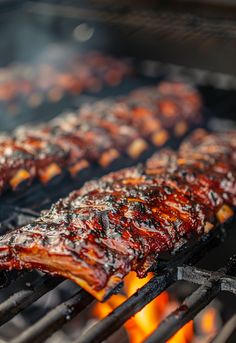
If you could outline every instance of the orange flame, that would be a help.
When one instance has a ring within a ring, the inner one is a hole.
[[[216,310],[212,307],[213,308],[209,308],[205,313],[203,313],[202,319],[201,317],[201,322],[202,330],[208,335],[212,334],[212,335],[216,334],[216,324],[215,326],[216,320]]]
[[[200,334],[202,338],[202,339],[197,340],[201,343],[209,343],[216,336],[220,326],[218,313],[217,309],[212,306],[210,307],[209,307],[201,313],[199,323]]]
[[[163,319],[167,316],[169,312],[173,310],[173,304],[176,308],[178,304],[170,300],[168,292],[165,291],[157,297],[139,312],[125,323],[125,327],[129,335],[130,343],[140,343],[148,337],[157,327],[161,321]],[[129,297],[150,280],[152,276],[151,273],[144,279],[139,279],[133,271],[124,279],[124,291],[125,295],[114,295],[108,299],[108,301],[104,303],[97,303],[93,309],[93,315],[98,318],[101,319],[108,315],[113,310],[125,301]],[[190,321],[173,336],[167,343],[190,343],[193,336],[193,321]]]

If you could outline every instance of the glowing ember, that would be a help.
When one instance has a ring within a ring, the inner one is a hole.
[[[213,308],[209,308],[203,315],[201,319],[201,324],[203,332],[204,332],[208,335],[212,334],[216,334],[216,327],[215,322],[216,324],[216,310]]]
[[[172,310],[178,306],[178,302],[171,301],[168,292],[164,292],[157,297],[132,318],[125,323],[125,327],[128,333],[131,343],[140,343],[152,333],[156,329],[159,324]],[[104,318],[106,316],[123,302],[151,279],[152,275],[150,274],[144,279],[139,279],[133,271],[125,278],[124,287],[124,295],[113,295],[106,303],[97,303],[93,309],[93,315],[100,319]],[[171,338],[167,343],[190,343],[193,336],[193,323],[191,320]]]
[[[219,313],[215,307],[211,306],[210,306],[200,313],[198,320],[198,325],[199,337],[192,343],[207,343],[211,342],[213,338],[217,335],[217,333],[219,330],[221,325],[220,324]]]

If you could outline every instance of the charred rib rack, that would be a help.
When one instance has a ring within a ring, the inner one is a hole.
[[[0,69],[0,105],[18,104],[24,102],[32,107],[39,105],[45,95],[48,101],[57,102],[66,94],[77,95],[85,91],[97,92],[105,85],[114,86],[119,84],[123,79],[132,73],[132,68],[127,60],[117,59],[99,52],[92,52],[80,53],[73,51],[69,52],[62,49],[57,46],[49,46],[38,59],[39,63],[17,63]]]
[[[206,237],[202,237],[189,248],[185,249],[174,257],[169,261],[161,261],[158,265],[156,271],[157,274],[145,285],[110,314],[78,338],[77,342],[102,342],[108,337],[122,326],[125,322],[139,311],[164,290],[169,286],[179,280],[183,280],[204,286],[199,293],[204,296],[201,300],[201,305],[196,307],[195,301],[199,298],[194,296],[194,301],[187,312],[178,311],[178,316],[174,313],[170,316],[178,319],[178,325],[173,324],[172,320],[164,321],[164,336],[162,327],[162,341],[165,342],[172,334],[178,330],[179,322],[183,326],[185,322],[196,315],[208,301],[221,292],[226,291],[236,295],[235,262],[235,257],[231,260],[222,273],[222,269],[218,272],[203,270],[188,266],[200,260],[206,253],[222,243],[222,239],[225,234],[225,224],[221,228],[211,231]],[[60,330],[63,324],[68,323],[68,314],[71,319],[85,309],[86,306],[95,299],[80,288],[71,296],[69,296],[65,302],[61,302],[54,308],[32,325],[27,327],[21,334],[11,340],[11,343],[29,343],[33,342],[38,343],[43,342],[50,336],[58,330]],[[63,280],[46,276],[37,278],[28,288],[25,284],[8,298],[0,304],[0,323],[3,324],[7,322],[11,319],[18,313],[32,304],[43,295],[51,290]],[[217,292],[214,284],[212,282],[209,289],[209,279],[214,279],[220,286],[220,290],[217,286]],[[234,229],[231,224],[226,226],[229,228]]]
[[[73,175],[77,174],[83,169],[88,168],[91,163],[97,163],[103,167],[107,167],[115,160],[122,156],[128,155],[134,159],[138,157],[152,145],[161,146],[173,135],[178,137],[186,133],[189,127],[198,121],[201,108],[201,102],[198,92],[187,84],[163,82],[158,86],[139,90],[122,99],[99,101],[91,105],[85,105],[76,112],[64,114],[46,124],[35,126],[23,126],[14,131],[10,136],[0,134],[0,193],[8,188],[16,189],[23,184],[28,184],[36,178],[40,179],[43,183],[47,183],[64,170],[68,170]]]
[[[236,159],[235,155],[236,133],[218,134],[208,134],[199,130],[183,143],[177,153],[170,150],[164,150],[148,160],[146,164],[112,173],[96,181],[90,182],[80,189],[70,194],[67,198],[56,203],[52,208],[33,223],[1,237],[0,245],[1,257],[0,265],[2,269],[36,268],[72,279],[101,301],[119,283],[130,270],[135,271],[142,278],[154,264],[159,254],[176,250],[194,235],[199,236],[207,233],[219,223],[223,223],[233,217],[236,203]]]

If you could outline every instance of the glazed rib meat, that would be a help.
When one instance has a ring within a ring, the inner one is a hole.
[[[106,167],[119,158],[127,155],[133,159],[136,159],[153,145],[161,146],[171,137],[184,135],[189,128],[200,120],[201,100],[197,91],[190,86],[182,83],[174,83],[164,82],[158,86],[141,89],[121,99],[97,101],[93,104],[83,105],[78,111],[64,114],[47,123],[36,126],[22,126],[9,135],[0,134],[0,192],[10,188],[15,190],[24,184],[29,185],[31,181],[37,178],[46,183],[66,170],[76,176],[81,170],[89,167],[91,163]]]
[[[111,173],[98,180],[89,182],[80,189],[71,193],[67,198],[59,201],[32,224],[23,227],[0,238],[0,269],[9,269],[36,268],[46,272],[67,277],[79,284],[101,301],[131,270],[136,271],[139,277],[143,277],[158,259],[159,254],[165,252],[173,252],[193,236],[200,236],[207,233],[219,223],[223,223],[233,216],[236,203],[236,132],[224,134],[209,134],[199,130],[182,144],[178,152],[163,150],[153,156],[144,164]]]
[[[41,55],[37,56],[37,63],[16,63],[0,68],[0,106],[11,112],[11,104],[17,112],[21,106],[37,107],[43,102],[45,98],[49,101],[54,102],[60,101],[66,94],[73,95],[78,95],[83,92],[87,91],[95,93],[99,91],[104,85],[115,86],[122,82],[122,80],[129,76],[133,73],[133,68],[127,60],[123,59],[119,59],[97,52],[88,52],[80,53],[73,51],[68,52],[58,47],[49,46]]]

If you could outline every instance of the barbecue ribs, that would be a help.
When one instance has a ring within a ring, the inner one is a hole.
[[[55,102],[60,101],[65,94],[78,95],[83,92],[88,91],[95,93],[101,90],[104,85],[115,86],[121,83],[123,79],[129,76],[133,73],[133,67],[126,59],[117,59],[110,56],[97,52],[93,52],[79,53],[74,51],[69,52],[49,45],[48,50],[44,50],[42,55],[38,56],[38,63],[16,63],[0,68],[0,105],[11,112],[11,105],[18,105],[16,109],[23,104],[25,110],[25,106],[36,107],[42,104],[43,99],[47,98],[48,101]]]
[[[73,192],[65,199],[59,201],[32,224],[23,227],[0,238],[0,268],[5,269],[36,268],[52,274],[62,275],[73,280],[101,301],[131,270],[136,271],[139,277],[144,277],[160,253],[174,250],[186,242],[192,235],[199,236],[209,232],[218,223],[223,223],[233,216],[236,203],[236,132],[224,134],[208,134],[200,130],[196,132],[182,144],[178,152],[163,150],[152,157],[145,164],[111,173],[98,180],[89,182],[80,189]]]
[[[0,134],[0,193],[9,188],[16,189],[23,185],[27,185],[37,178],[46,183],[66,170],[76,176],[81,170],[89,167],[91,163],[96,163],[105,168],[121,156],[129,155],[133,159],[137,158],[152,145],[161,146],[171,137],[184,135],[189,127],[198,121],[201,108],[201,101],[198,92],[190,86],[182,83],[175,83],[163,82],[159,86],[151,87],[134,92],[122,99],[99,101],[95,103],[82,106],[77,112],[64,114],[46,124],[35,126],[21,126],[10,135]]]

